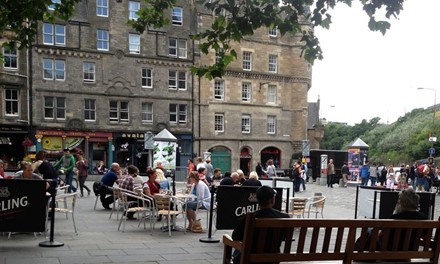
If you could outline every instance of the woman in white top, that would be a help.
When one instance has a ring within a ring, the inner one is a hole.
[[[269,178],[275,177],[276,175],[276,169],[275,167],[272,159],[269,159],[267,162],[267,167],[265,172]]]
[[[196,200],[188,203],[186,210],[187,218],[189,222],[188,230],[191,230],[193,224],[196,219],[196,212],[197,207],[204,209],[209,210],[210,206],[210,199],[211,195],[208,186],[202,181],[200,179],[197,171],[194,171],[189,174],[188,178],[192,185],[190,193],[196,196]]]

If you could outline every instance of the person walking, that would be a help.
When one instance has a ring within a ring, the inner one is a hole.
[[[85,182],[88,176],[88,166],[87,162],[82,155],[77,155],[78,159],[78,160],[76,163],[76,168],[78,169],[78,173],[80,188],[80,192],[81,192],[80,196],[83,197],[84,195],[84,191],[82,190],[86,189],[88,193],[87,194],[89,197],[91,192],[91,191],[85,184]]]
[[[387,173],[387,169],[385,165],[381,163],[380,162],[378,169],[379,181],[381,186],[385,186],[386,179]]]
[[[360,170],[361,184],[363,186],[367,186],[370,174],[369,171],[369,165],[368,161],[363,165],[362,166]]]
[[[57,170],[61,171],[63,170],[66,176],[65,179],[66,179],[66,183],[69,187],[68,188],[68,193],[75,192],[78,190],[73,186],[72,185],[72,181],[74,176],[74,172],[73,170],[75,167],[75,159],[68,148],[66,148],[65,147],[63,156],[56,162],[54,166]]]
[[[348,176],[350,173],[349,168],[346,161],[344,161],[343,166],[342,165],[341,171],[343,179],[343,185],[344,183],[343,187],[347,187],[348,185]]]
[[[272,159],[269,159],[267,162],[267,167],[265,172],[269,178],[275,177],[276,175],[276,169],[275,167]]]
[[[375,187],[376,185],[377,180],[378,176],[378,170],[375,163],[373,163],[372,166],[369,167],[369,178],[371,182],[371,186]]]
[[[210,158],[207,158],[204,163],[206,170],[206,178],[209,184],[213,183],[212,182],[213,175],[214,171],[213,164],[212,166]]]
[[[330,159],[328,164],[327,167],[327,186],[331,188],[333,188],[333,184],[335,173],[335,167],[333,161],[333,159]]]
[[[188,164],[187,171],[187,175],[188,175],[193,171],[195,171],[195,166],[192,159],[188,159],[187,164]]]
[[[257,165],[255,169],[256,172],[259,177],[262,177],[264,173],[263,170],[263,169],[260,162],[257,162]]]

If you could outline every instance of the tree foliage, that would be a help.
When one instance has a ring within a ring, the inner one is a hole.
[[[375,162],[382,162],[394,164],[407,163],[411,164],[413,161],[427,158],[428,154],[428,149],[432,146],[428,140],[429,134],[434,131],[434,135],[440,135],[440,130],[438,125],[433,126],[432,120],[432,110],[416,109],[402,117],[392,124],[381,124],[379,118],[374,118],[369,121],[364,120],[360,123],[353,126],[339,123],[329,123],[325,128],[324,137],[321,143],[321,148],[326,149],[345,150],[350,143],[355,139],[359,137],[369,145],[369,160]],[[434,148],[440,153],[440,144],[435,143]],[[436,120],[436,125],[440,120]]]
[[[240,42],[243,38],[253,35],[256,30],[262,27],[277,28],[282,36],[287,33],[301,36],[302,46],[302,56],[312,64],[317,59],[323,59],[323,54],[318,39],[314,34],[314,27],[329,28],[332,16],[330,11],[340,4],[351,5],[354,0],[198,0],[190,0],[190,6],[200,5],[209,10],[215,15],[211,27],[193,37],[200,42],[199,49],[206,54],[213,50],[220,54],[221,62],[213,65],[201,65],[193,68],[193,73],[208,78],[221,77],[228,65],[237,57],[237,53],[231,46],[231,42]],[[53,0],[2,0],[0,4],[0,32],[8,30],[12,33],[12,43],[19,42],[21,48],[28,47],[33,40],[37,31],[37,21],[52,20],[56,17],[66,20],[73,14],[75,4],[81,0],[62,0],[56,7],[55,12],[48,12],[47,8]],[[383,35],[390,27],[390,19],[398,16],[403,8],[403,0],[357,0],[363,5],[363,9],[369,18],[368,27],[374,31],[380,31]],[[138,12],[139,17],[138,21],[126,21],[141,33],[148,29],[162,27],[170,23],[167,10],[176,4],[176,0],[144,0],[145,3]]]

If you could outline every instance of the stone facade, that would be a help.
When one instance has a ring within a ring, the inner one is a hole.
[[[190,38],[194,29],[191,21],[190,8],[182,7],[182,25],[171,25],[155,30],[148,30],[141,34],[137,33],[127,22],[129,18],[129,5],[139,3],[132,1],[108,1],[107,16],[103,16],[97,8],[97,1],[82,1],[77,6],[75,16],[67,22],[59,21],[53,26],[60,25],[65,27],[65,45],[48,44],[44,37],[46,28],[52,24],[40,23],[39,34],[32,50],[33,55],[34,123],[38,130],[72,130],[110,132],[114,134],[111,140],[115,148],[114,161],[133,163],[143,151],[143,134],[148,131],[157,133],[166,128],[177,137],[181,135],[192,136],[192,95],[193,79],[189,69],[193,63],[193,44]],[[61,61],[65,64],[64,79],[60,80],[45,78],[44,60]],[[171,39],[183,42],[187,45],[174,49],[180,54],[173,56],[169,49]],[[143,104],[152,104],[152,118],[144,119],[142,115]],[[118,156],[119,145],[134,145],[123,155]],[[95,118],[86,117],[86,108],[90,108],[90,100],[93,100],[92,107],[96,115]],[[54,106],[47,107],[51,99],[55,105],[60,97],[61,105],[61,110],[55,106],[55,115],[50,113]],[[95,66],[92,74],[85,78],[84,64]],[[118,143],[118,138],[129,133],[136,139],[128,141],[122,139]],[[175,76],[176,88],[170,88],[171,75]],[[130,44],[129,37],[130,33],[138,39]],[[178,108],[171,119],[170,107]],[[65,115],[56,116],[56,111],[63,111],[64,106]],[[186,148],[183,152],[191,156],[192,150]],[[171,20],[171,10],[167,10],[169,14]],[[118,107],[112,112],[112,106]]]
[[[7,163],[6,167],[10,169],[16,169],[17,165],[17,161],[22,159],[27,153],[23,145],[28,134],[30,121],[29,108],[29,100],[28,79],[27,50],[10,49],[5,47],[1,47],[4,42],[8,40],[9,32],[4,32],[0,37],[0,51],[4,56],[0,68],[0,155],[0,159]]]
[[[254,169],[257,162],[265,162],[271,157],[279,168],[288,168],[293,153],[300,152],[302,142],[308,138],[314,146],[319,143],[320,137],[313,128],[307,126],[308,120],[307,93],[311,86],[311,67],[300,55],[300,37],[288,35],[281,37],[279,33],[270,35],[268,29],[259,29],[253,36],[233,45],[239,57],[230,64],[224,77],[220,80],[209,80],[192,76],[190,72],[191,65],[204,65],[216,62],[214,52],[204,56],[197,49],[197,42],[190,37],[211,25],[212,16],[204,10],[183,0],[177,1],[176,7],[181,8],[181,20],[159,29],[149,29],[140,35],[128,23],[132,8],[145,3],[132,1],[108,1],[108,7],[98,7],[96,0],[79,2],[73,17],[68,21],[58,21],[53,24],[43,21],[39,25],[39,30],[30,52],[31,65],[30,106],[29,120],[28,113],[26,76],[26,59],[19,59],[20,67],[12,74],[3,69],[0,75],[0,89],[12,84],[20,91],[20,116],[13,119],[5,117],[3,108],[0,117],[1,125],[16,123],[17,119],[30,121],[32,128],[30,135],[37,138],[37,148],[58,151],[65,147],[77,147],[84,151],[90,162],[100,160],[117,161],[123,164],[133,163],[144,169],[151,164],[151,151],[144,150],[144,132],[158,133],[165,127],[177,137],[179,148],[177,165],[186,166],[186,159],[211,151],[213,166],[219,166],[225,171],[241,168],[247,172]],[[249,70],[242,69],[245,53],[252,56]],[[216,118],[219,114],[224,118],[222,130],[216,129]],[[217,94],[216,81],[223,81],[223,94]],[[18,58],[25,58],[27,52],[21,51]],[[166,10],[171,21],[173,10]],[[3,102],[4,91],[0,95]]]
[[[264,163],[270,158],[274,159],[276,166],[283,168],[288,168],[292,154],[301,151],[302,141],[307,139],[307,111],[308,107],[307,98],[307,92],[311,85],[311,67],[300,55],[300,37],[286,35],[281,37],[278,32],[277,36],[269,36],[269,29],[263,28],[256,31],[253,36],[232,45],[237,52],[238,58],[228,66],[228,70],[223,78],[219,80],[200,79],[199,87],[195,87],[196,103],[194,110],[195,115],[194,148],[198,153],[207,152],[215,152],[220,146],[221,152],[230,154],[230,164],[218,164],[222,169],[231,170],[242,169],[246,173],[254,169],[258,162]],[[199,16],[198,26],[202,29],[210,26],[213,17],[208,14]],[[215,51],[207,55],[200,55],[200,65],[215,63]],[[216,131],[215,119],[216,114],[224,117],[224,131]],[[250,52],[251,58],[251,70],[245,70],[243,64],[245,52]],[[275,117],[276,121],[275,131],[268,132],[268,120],[269,116]],[[269,71],[269,59],[271,55],[277,57],[276,70]],[[215,91],[216,81],[223,84],[223,96],[218,96]],[[250,88],[250,95],[243,95],[243,83]],[[250,126],[242,127],[243,117],[245,122],[249,120]],[[276,90],[274,100],[272,95],[274,86]],[[272,92],[269,96],[269,86]]]

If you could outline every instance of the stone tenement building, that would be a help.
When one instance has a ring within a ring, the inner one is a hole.
[[[312,130],[307,125],[308,113],[307,92],[311,85],[311,66],[300,57],[299,37],[295,36],[280,36],[276,30],[261,29],[253,36],[234,46],[240,56],[230,66],[224,78],[210,81],[191,76],[190,66],[215,62],[215,54],[201,55],[190,36],[210,25],[211,15],[185,1],[179,1],[175,7],[165,11],[171,21],[171,25],[139,34],[126,22],[137,18],[136,12],[143,5],[143,1],[121,1],[94,0],[80,2],[73,17],[68,21],[40,22],[38,33],[29,53],[3,49],[6,59],[0,74],[0,83],[2,106],[0,117],[2,145],[12,140],[16,152],[0,147],[0,157],[8,161],[17,153],[16,161],[25,155],[22,146],[27,134],[34,142],[36,151],[43,149],[56,153],[66,147],[82,149],[92,168],[99,159],[109,163],[116,161],[123,165],[136,164],[143,173],[146,167],[152,165],[152,151],[144,149],[145,132],[157,133],[166,127],[178,140],[177,165],[186,166],[187,159],[211,151],[213,165],[226,171],[240,168],[246,171],[253,170],[257,162],[265,162],[272,157],[278,167],[287,168],[292,154],[301,151],[301,144]],[[27,72],[32,72],[28,80]]]
[[[195,117],[194,142],[195,151],[201,152],[206,151],[211,152],[214,160],[219,160],[213,164],[227,170],[240,168],[246,173],[255,169],[258,161],[264,163],[269,159],[273,159],[276,166],[282,168],[288,168],[293,152],[301,152],[302,141],[308,139],[308,129],[307,125],[308,113],[307,93],[311,86],[311,66],[300,55],[300,37],[286,34],[283,38],[276,29],[260,28],[253,36],[233,45],[239,57],[229,66],[224,78],[210,81],[206,79],[200,79],[200,87],[194,87],[196,93],[194,112]],[[198,27],[203,30],[210,26],[212,17],[209,12],[199,14]],[[208,55],[200,55],[200,65],[213,64],[216,60],[215,51]]]
[[[25,151],[22,143],[26,143],[26,137],[28,133],[30,113],[27,102],[29,97],[28,83],[27,50],[10,49],[5,47],[1,49],[3,56],[3,62],[0,66],[0,159],[6,159],[10,163],[10,167],[16,167],[18,159],[23,157]],[[8,38],[8,32],[2,32],[0,39],[0,45],[4,43]],[[10,153],[10,155],[5,155]]]
[[[191,9],[184,4],[177,5],[172,9],[165,11],[172,22],[169,26],[140,34],[126,23],[131,19],[136,19],[136,13],[142,3],[138,1],[119,1],[97,0],[77,3],[75,15],[68,21],[58,21],[54,24],[44,21],[40,23],[36,40],[31,49],[32,66],[32,80],[31,91],[33,136],[35,136],[36,150],[43,149],[57,152],[65,148],[79,148],[85,153],[92,166],[97,160],[104,160],[108,164],[115,160],[123,165],[132,163],[138,166],[143,173],[147,166],[151,166],[151,151],[144,150],[144,134],[148,132],[157,133],[166,128],[176,136],[180,147],[179,158],[185,162],[192,156],[192,94],[193,80],[189,67],[194,64],[193,43],[189,37],[194,34]],[[25,101],[20,101],[21,105],[25,106]]]

